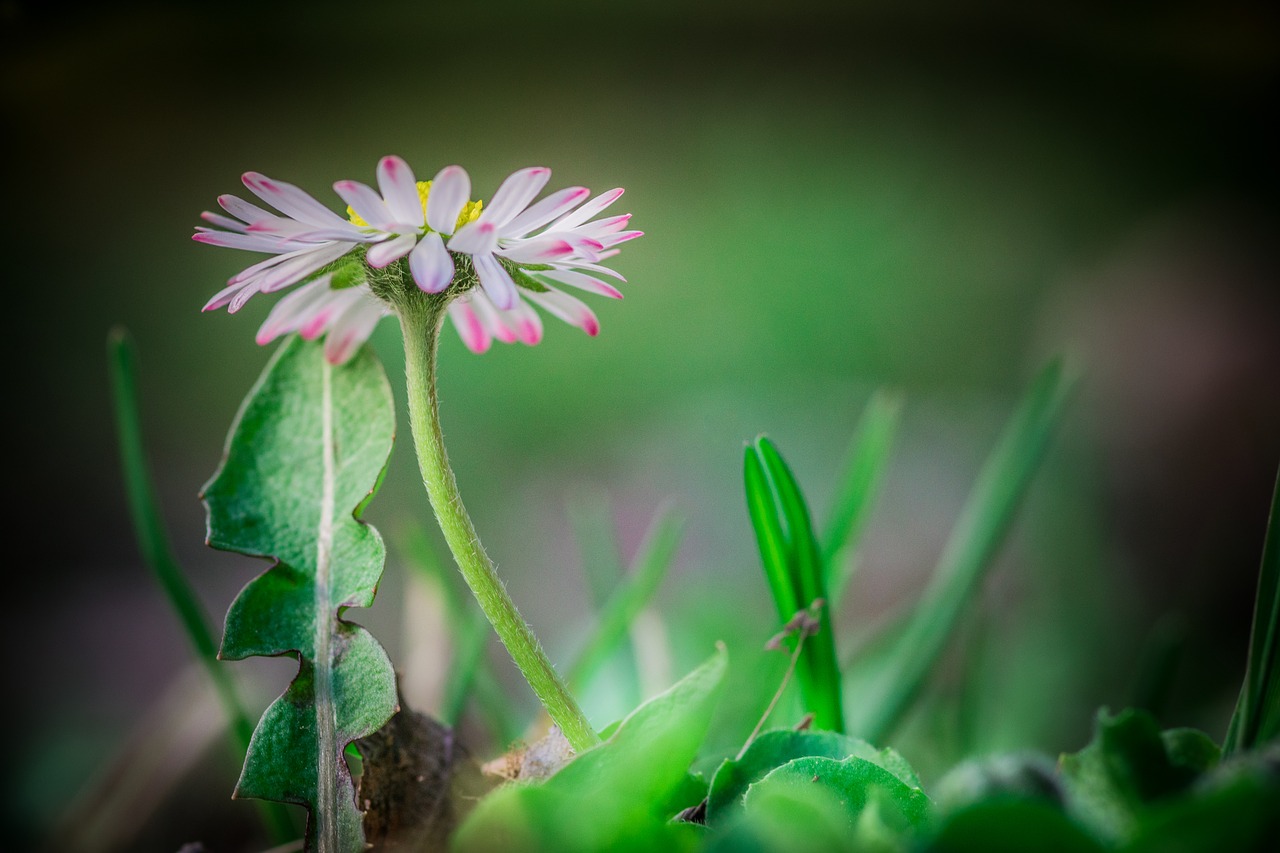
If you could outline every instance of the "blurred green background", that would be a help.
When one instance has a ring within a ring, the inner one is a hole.
[[[1177,663],[1158,710],[1164,725],[1198,725],[1220,739],[1240,680],[1267,502],[1280,454],[1280,291],[1277,272],[1277,13],[1253,0],[1030,8],[1018,3],[756,2],[728,5],[561,3],[95,4],[0,2],[5,168],[4,252],[11,315],[9,572],[6,837],[38,848],[190,662],[185,639],[136,552],[119,479],[104,353],[108,329],[122,323],[136,339],[150,455],[176,550],[215,623],[262,563],[205,549],[200,487],[215,468],[235,409],[270,354],[251,340],[274,298],[257,297],[235,317],[198,309],[249,256],[190,242],[199,215],[252,169],[296,184],[338,207],[329,185],[343,177],[371,182],[377,157],[399,153],[425,178],[450,162],[465,165],[481,198],[517,167],[550,166],[553,186],[627,187],[620,205],[646,233],[616,263],[629,280],[622,303],[590,298],[603,327],[597,340],[549,319],[545,342],[470,355],[449,330],[442,348],[442,419],[464,496],[516,599],[557,660],[566,658],[592,624],[569,507],[607,506],[628,555],[660,502],[670,499],[688,521],[677,563],[657,599],[676,677],[727,640],[746,708],[781,670],[757,651],[776,629],[741,496],[742,443],[763,432],[778,442],[822,517],[859,412],[877,387],[905,394],[904,427],[840,623],[843,648],[919,591],[986,451],[1034,370],[1051,354],[1068,353],[1084,381],[956,655],[897,747],[929,776],[967,752],[1033,747],[1052,754],[1084,745],[1096,706],[1130,703],[1144,659],[1171,647]],[[188,769],[136,801],[127,850],[167,850],[201,838],[214,850],[262,849],[251,807],[227,800],[238,770],[222,750],[197,748]],[[431,519],[403,427],[384,488],[366,515],[393,543],[378,604],[359,614],[401,666],[433,666],[430,615],[417,600],[394,535]],[[285,660],[233,664],[257,708],[285,687],[293,665]],[[404,403],[398,329],[386,321],[372,339]],[[622,711],[607,682],[586,698],[601,725]],[[492,658],[520,709],[533,704],[495,649]],[[731,751],[745,734],[728,721],[720,740]],[[431,671],[406,675],[429,698]]]

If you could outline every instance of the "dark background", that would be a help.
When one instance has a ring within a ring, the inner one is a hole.
[[[796,2],[723,5],[566,3],[174,4],[0,3],[5,189],[3,253],[9,317],[10,507],[6,834],[25,850],[85,815],[82,797],[121,754],[158,754],[154,782],[95,844],[54,835],[69,849],[169,850],[201,838],[214,850],[263,849],[249,806],[228,801],[235,763],[194,735],[163,735],[195,688],[171,688],[191,659],[184,637],[136,552],[119,478],[105,360],[107,330],[122,323],[137,343],[149,451],[175,548],[215,623],[260,563],[204,548],[199,487],[215,469],[234,410],[270,354],[251,341],[273,298],[257,297],[236,317],[198,309],[248,257],[190,242],[199,214],[251,169],[294,183],[334,206],[333,180],[372,180],[377,157],[396,152],[426,178],[448,162],[465,165],[481,198],[519,166],[551,166],[554,186],[627,187],[621,204],[647,234],[621,255],[625,301],[592,300],[604,328],[595,341],[550,319],[544,343],[471,356],[449,331],[442,350],[443,420],[464,496],[517,601],[559,660],[591,625],[568,508],[607,496],[624,550],[633,550],[657,504],[670,498],[689,520],[680,556],[656,603],[672,648],[674,677],[703,658],[717,637],[755,649],[774,629],[740,493],[741,443],[764,431],[778,441],[822,517],[858,413],[875,388],[898,388],[907,400],[902,434],[840,626],[852,638],[919,589],[997,430],[1043,359],[1064,352],[1081,368],[1081,388],[979,608],[986,638],[964,676],[981,686],[979,723],[961,747],[921,722],[895,745],[932,775],[962,753],[1031,747],[1053,754],[1083,745],[1096,707],[1129,703],[1144,660],[1166,645],[1177,663],[1159,712],[1164,725],[1198,725],[1220,740],[1240,681],[1268,499],[1280,457],[1280,299],[1277,278],[1276,14],[1263,2],[1056,5]],[[393,543],[379,602],[361,615],[403,669],[421,665],[416,688],[430,705],[431,620]],[[385,485],[366,517],[388,534],[431,521],[403,429]],[[292,667],[286,660],[232,664],[257,709],[284,687]],[[386,322],[373,337],[403,408],[398,331]],[[620,713],[605,688],[584,699],[601,725]],[[514,704],[532,703],[494,651]]]

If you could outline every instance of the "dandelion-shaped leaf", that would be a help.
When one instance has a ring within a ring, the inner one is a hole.
[[[220,657],[235,660],[257,655],[297,655],[299,675],[265,712],[254,733],[234,796],[298,803],[309,809],[307,848],[326,852],[364,849],[360,814],[343,752],[348,743],[379,729],[396,709],[394,674],[386,652],[365,629],[342,618],[345,608],[370,606],[383,570],[385,548],[376,530],[358,520],[360,511],[376,492],[390,452],[394,431],[394,411],[388,383],[379,363],[367,349],[342,367],[328,364],[320,345],[292,337],[278,349],[241,408],[228,440],[223,463],[202,494],[208,509],[208,542],[213,547],[276,560],[275,565],[244,588],[228,610]]]

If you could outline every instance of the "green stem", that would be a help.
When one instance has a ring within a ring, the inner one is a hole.
[[[483,547],[462,502],[454,475],[448,462],[439,421],[436,379],[436,358],[439,332],[447,299],[418,293],[418,298],[399,299],[397,307],[405,346],[407,394],[412,436],[423,479],[434,512],[462,574],[485,615],[552,720],[558,726],[572,747],[579,752],[599,743],[599,738],[551,663],[528,624],[523,620]]]

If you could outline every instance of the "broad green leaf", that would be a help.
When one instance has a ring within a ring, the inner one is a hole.
[[[821,538],[821,552],[827,575],[827,585],[833,610],[837,610],[854,570],[854,562],[844,556],[856,548],[876,500],[888,465],[902,410],[901,395],[881,391],[876,393],[868,403],[857,427],[831,512]]]
[[[931,803],[923,791],[906,783],[878,764],[854,756],[841,760],[822,757],[806,757],[793,760],[777,768],[749,787],[743,801],[743,807],[748,818],[759,808],[771,809],[779,799],[803,806],[807,802],[824,824],[822,835],[830,834],[831,804],[838,806],[840,846],[831,849],[858,851],[867,850],[905,850],[931,818]],[[794,820],[792,831],[803,838],[814,826]]]
[[[655,516],[630,572],[614,590],[599,612],[596,628],[568,670],[567,680],[572,690],[580,691],[611,655],[624,644],[631,624],[655,594],[673,561],[681,536],[683,520],[664,509]]]
[[[307,847],[326,852],[364,849],[361,818],[343,751],[349,742],[381,728],[396,708],[394,673],[384,650],[365,629],[341,617],[348,607],[369,607],[383,571],[384,547],[376,531],[359,520],[359,512],[377,490],[393,442],[394,412],[389,386],[379,363],[367,348],[343,367],[329,365],[319,344],[292,337],[279,347],[238,413],[220,469],[205,488],[210,546],[275,560],[273,567],[244,587],[228,611],[220,657],[236,660],[255,655],[297,655],[300,671],[283,695],[268,707],[254,733],[235,795],[303,804],[309,811]]]
[[[918,695],[994,559],[1038,467],[1061,416],[1072,383],[1057,360],[1043,368],[985,462],[950,535],[931,578],[897,644],[892,663],[859,696],[860,719],[851,720],[849,729],[874,742],[882,742],[891,734]]]
[[[747,501],[765,571],[773,591],[780,618],[785,623],[798,611],[820,602],[817,609],[820,626],[817,633],[805,639],[797,667],[797,677],[806,708],[813,713],[815,727],[838,732],[844,730],[841,678],[837,661],[825,582],[826,575],[811,523],[809,510],[793,474],[772,442],[763,436],[747,448],[745,469]]]
[[[1013,797],[1006,794],[974,803],[943,818],[933,836],[920,848],[928,853],[1060,853],[1102,853],[1104,848],[1057,806],[1040,799]]]
[[[726,759],[717,770],[710,786],[706,814],[707,825],[713,825],[723,820],[739,806],[749,786],[762,779],[774,769],[798,758],[809,757],[824,757],[838,760],[855,757],[871,762],[888,771],[912,788],[920,788],[920,782],[913,769],[896,751],[886,748],[880,750],[860,739],[829,731],[797,731],[789,729],[779,729],[762,733],[752,742],[740,759]]]
[[[454,851],[509,851],[694,850],[701,837],[702,827],[670,822],[671,817],[690,804],[689,769],[708,730],[721,689],[727,663],[723,648],[714,656],[667,691],[634,710],[603,743],[580,754],[543,783],[511,783],[486,797],[459,829],[453,841]]]
[[[1162,733],[1153,717],[1145,711],[1129,709],[1111,717],[1105,710],[1099,711],[1093,740],[1083,750],[1060,758],[1061,776],[1068,795],[1068,812],[1107,842],[1124,841],[1132,836],[1141,816],[1151,805],[1184,792],[1216,759],[1216,750],[1205,736],[1183,729]]]
[[[1224,749],[1227,754],[1263,745],[1280,735],[1280,474],[1274,488],[1268,527],[1265,537],[1254,610],[1248,658],[1244,682],[1236,708],[1230,721]]]
[[[175,557],[160,513],[145,455],[138,398],[134,347],[128,334],[122,329],[113,329],[108,340],[109,363],[123,472],[130,513],[142,555],[179,618],[197,657],[210,679],[227,716],[235,741],[236,761],[242,760],[250,744],[254,726],[226,669],[217,663],[217,646],[212,629],[195,592]],[[261,815],[272,838],[281,844],[297,836],[293,821],[283,806],[263,804]]]

